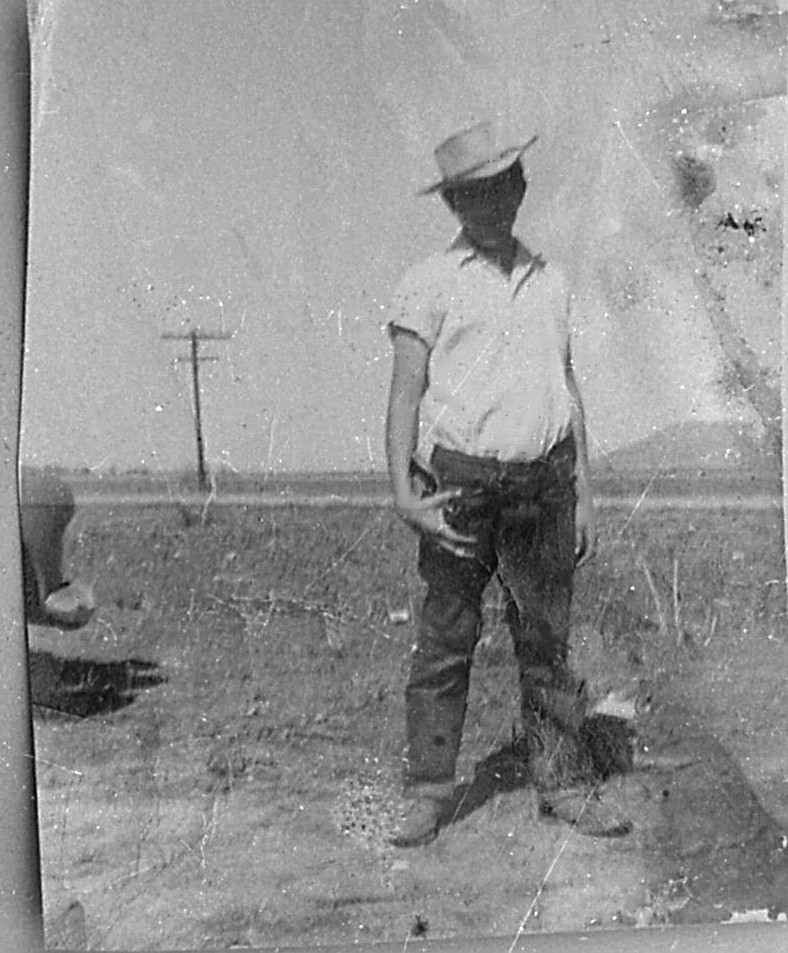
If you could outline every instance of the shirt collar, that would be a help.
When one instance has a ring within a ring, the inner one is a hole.
[[[458,267],[462,267],[476,260],[483,260],[477,251],[466,237],[461,229],[454,237],[447,248],[447,252],[460,252]],[[514,265],[512,272],[512,279],[519,269],[527,268],[540,261],[540,256],[531,254],[515,235],[516,247]]]

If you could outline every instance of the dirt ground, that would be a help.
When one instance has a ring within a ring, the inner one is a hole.
[[[195,508],[174,504],[166,508],[83,506],[76,525],[71,569],[96,583],[100,607],[89,627],[77,633],[31,630],[32,670],[48,943],[102,949],[243,947],[495,935],[725,920],[760,909],[777,918],[788,905],[788,744],[788,704],[783,689],[788,654],[781,510],[604,511],[599,557],[578,575],[572,664],[587,677],[596,697],[637,701],[642,745],[634,766],[603,784],[634,823],[629,837],[594,840],[537,816],[526,764],[518,754],[516,677],[494,587],[485,608],[485,635],[476,658],[453,817],[434,844],[413,850],[393,850],[385,838],[396,813],[407,658],[421,590],[414,568],[415,540],[389,511],[373,508]],[[648,765],[656,750],[677,767]]]

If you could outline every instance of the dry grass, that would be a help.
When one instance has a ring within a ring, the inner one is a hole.
[[[404,685],[412,633],[396,612],[417,607],[422,592],[415,570],[415,539],[388,511],[295,508],[291,510],[174,508],[82,511],[72,561],[82,577],[95,579],[100,608],[91,624],[78,635],[37,635],[34,648],[52,653],[61,672],[67,658],[91,665],[92,679],[81,688],[100,696],[103,680],[122,671],[156,673],[158,682],[127,681],[119,702],[81,718],[39,710],[36,722],[48,909],[54,914],[78,898],[85,908],[87,936],[94,947],[252,943],[344,942],[349,938],[400,939],[411,928],[416,911],[441,936],[468,933],[470,916],[480,933],[504,930],[506,890],[544,897],[539,870],[552,869],[549,843],[528,818],[515,822],[480,803],[457,830],[457,848],[485,857],[481,844],[540,844],[546,855],[502,888],[500,907],[493,910],[460,869],[432,868],[426,860],[407,869],[377,847],[392,801],[401,751]],[[763,633],[785,617],[779,513],[711,513],[675,514],[650,511],[627,524],[615,518],[603,522],[600,556],[577,576],[575,661],[600,691],[646,677],[679,680],[719,656],[736,632]],[[518,719],[517,680],[494,586],[485,606],[486,636],[475,665],[460,771],[468,781],[491,754],[509,744]],[[542,920],[556,928],[579,928],[592,917],[572,910]],[[471,891],[465,913],[451,905],[451,889]],[[488,802],[517,808],[517,791]],[[56,692],[48,700],[68,711],[70,695]],[[483,877],[504,875],[499,861]],[[518,834],[507,840],[506,823]]]

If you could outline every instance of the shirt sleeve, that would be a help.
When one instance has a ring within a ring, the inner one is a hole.
[[[413,333],[423,340],[431,350],[435,345],[445,313],[445,308],[442,307],[441,281],[432,262],[428,261],[409,270],[397,286],[391,300],[388,313],[388,325],[390,333],[398,329]]]

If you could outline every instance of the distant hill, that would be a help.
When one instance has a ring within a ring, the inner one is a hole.
[[[616,492],[617,484],[642,485],[653,479],[657,490],[671,490],[673,485],[702,490],[747,488],[752,491],[780,493],[782,468],[779,448],[766,444],[752,429],[735,422],[705,422],[676,425],[592,460],[595,483],[605,492]]]

